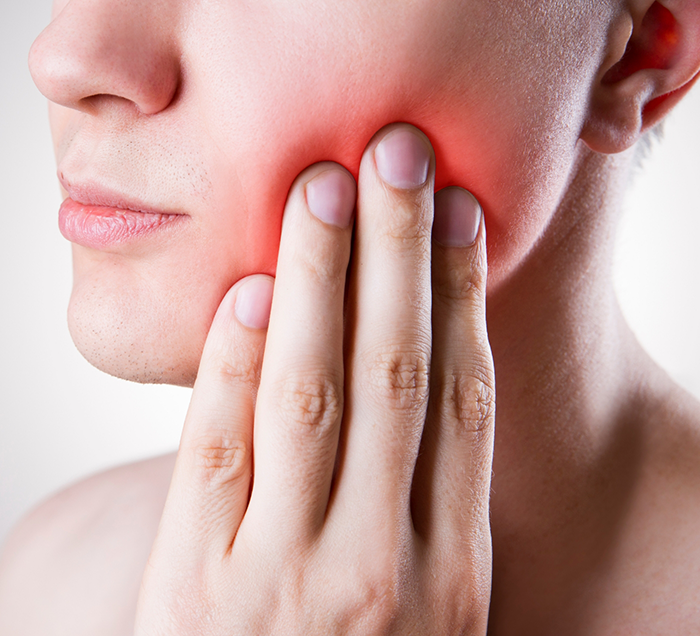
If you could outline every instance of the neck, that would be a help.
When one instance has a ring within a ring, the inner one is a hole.
[[[616,224],[630,157],[604,157],[583,149],[569,186],[545,233],[521,267],[488,296],[488,326],[496,370],[497,417],[492,500],[492,525],[494,545],[494,612],[512,583],[538,594],[536,580],[556,581],[562,594],[568,584],[579,586],[605,555],[633,481],[638,436],[633,425],[638,413],[640,379],[646,362],[622,318],[614,295],[612,265]]]

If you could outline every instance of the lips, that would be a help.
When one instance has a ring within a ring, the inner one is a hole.
[[[153,210],[136,201],[130,201],[119,194],[93,185],[70,185],[61,175],[60,179],[63,186],[69,195],[64,201],[59,210],[59,228],[63,236],[70,241],[85,247],[103,250],[135,242],[158,234],[188,218],[185,214]]]

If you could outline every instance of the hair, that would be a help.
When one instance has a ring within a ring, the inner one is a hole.
[[[632,172],[634,177],[641,171],[647,158],[650,156],[655,146],[663,140],[664,132],[664,121],[662,121],[642,135],[636,145]]]

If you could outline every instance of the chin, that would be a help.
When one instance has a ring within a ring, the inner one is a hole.
[[[134,290],[130,293],[109,291],[114,287],[84,283],[74,285],[68,312],[68,324],[71,336],[78,350],[89,363],[108,374],[133,382],[168,384],[191,387],[194,383],[206,335],[211,319],[196,327],[180,312],[164,299],[147,295]]]

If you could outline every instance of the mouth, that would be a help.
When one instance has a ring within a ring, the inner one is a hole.
[[[104,250],[127,244],[131,244],[142,239],[152,238],[187,220],[189,216],[183,213],[157,210],[136,200],[127,198],[120,193],[103,188],[93,183],[72,183],[59,172],[59,179],[68,196],[63,202],[59,211],[59,228],[65,239],[82,246],[100,250]]]

